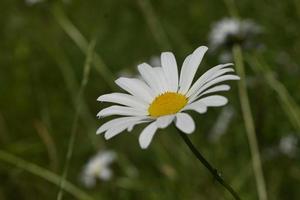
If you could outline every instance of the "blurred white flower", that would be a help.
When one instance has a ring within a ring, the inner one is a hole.
[[[149,146],[157,130],[165,128],[174,121],[177,128],[187,134],[194,132],[195,128],[195,124],[193,118],[185,111],[192,110],[202,114],[206,112],[208,107],[217,107],[224,106],[229,101],[225,97],[218,95],[210,95],[213,93],[230,90],[230,86],[225,84],[219,85],[222,82],[230,80],[239,80],[239,77],[233,74],[232,63],[218,65],[212,68],[205,73],[193,84],[192,83],[199,65],[208,48],[204,46],[201,46],[188,56],[183,63],[180,74],[178,72],[177,62],[172,52],[163,52],[161,55],[161,67],[153,67],[145,63],[139,65],[138,69],[141,75],[141,79],[131,78],[120,78],[115,81],[117,85],[129,93],[114,93],[102,95],[96,100],[103,102],[109,102],[119,104],[111,106],[100,111],[97,115],[100,118],[114,115],[123,116],[109,121],[105,123],[97,130],[97,134],[105,133],[105,139],[110,139],[125,130],[131,131],[135,125],[143,123],[150,123],[142,132],[139,137],[139,141],[141,148],[145,149]]]
[[[229,42],[230,39],[231,41],[231,37],[234,37],[239,36],[240,28],[240,22],[236,19],[226,18],[214,24],[210,33],[209,38],[210,47],[214,49],[215,49]]]
[[[116,153],[111,151],[99,151],[95,156],[90,159],[84,168],[82,173],[81,176],[81,180],[83,184],[87,187],[91,188],[91,187],[95,186],[97,178],[103,181],[107,181],[111,179],[113,174],[112,170],[110,168],[110,164],[115,161],[116,157]]]
[[[297,153],[298,147],[298,138],[294,135],[290,134],[281,138],[279,144],[279,148],[280,152],[291,157],[292,157]]]
[[[225,50],[221,55],[220,60],[223,62],[228,62],[232,59],[230,51],[231,47],[235,44],[239,44],[245,49],[249,49],[259,47],[259,44],[254,41],[255,37],[262,33],[263,28],[251,20],[247,19],[245,20],[241,20],[234,18],[225,18],[220,21],[213,24],[212,29],[209,35],[209,44],[213,51],[218,50],[216,49],[221,49]],[[229,51],[227,50],[229,47]]]
[[[208,138],[211,142],[215,142],[219,140],[221,136],[225,134],[232,119],[234,115],[234,109],[230,106],[226,106],[228,107],[224,107],[224,108],[220,114],[211,130],[209,135]]]

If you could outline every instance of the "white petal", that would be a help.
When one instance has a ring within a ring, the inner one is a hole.
[[[207,111],[207,107],[204,103],[200,102],[195,102],[191,104],[189,104],[182,109],[182,111],[191,110],[195,111],[201,114],[206,113]]]
[[[234,65],[231,63],[227,63],[229,64],[224,64],[218,65],[214,67],[207,71],[199,78],[198,79],[189,90],[187,94],[185,95],[188,97],[192,95],[199,90],[200,87],[207,82],[208,79],[221,69],[226,67],[229,66]]]
[[[170,91],[177,92],[178,86],[178,69],[175,57],[174,57],[173,53],[169,52],[163,52],[161,55],[161,62],[163,70],[168,82]]]
[[[143,64],[138,65],[138,69],[140,73],[145,81],[151,88],[155,93],[155,95],[158,95],[160,92],[160,82],[159,77],[158,77],[156,72],[150,65],[146,63],[141,63]]]
[[[136,97],[128,94],[120,93],[113,93],[109,94],[105,94],[100,96],[97,100],[103,102],[108,102],[115,103],[131,107],[146,110],[148,106],[145,102],[144,102],[140,100]]]
[[[156,124],[158,128],[165,128],[170,125],[170,124],[173,120],[174,119],[174,115],[167,115],[165,116],[160,117],[156,120]]]
[[[135,123],[129,126],[128,125],[127,131],[130,132],[131,132],[136,125],[149,122],[151,121],[149,119],[145,119],[141,121],[138,121]]]
[[[207,81],[208,82],[226,73],[230,72],[234,72],[234,69],[232,68],[223,68],[225,69],[221,69],[217,71],[214,75],[210,77]]]
[[[132,122],[128,122],[120,124],[117,126],[115,126],[109,129],[105,132],[105,136],[104,134],[106,140],[107,140],[117,135],[128,128],[129,127],[135,124],[137,122],[133,121],[134,122],[130,121]]]
[[[228,85],[222,84],[224,85],[219,85],[211,88],[202,93],[200,93],[197,97],[197,98],[202,96],[206,94],[214,93],[215,92],[228,91],[230,90],[230,86]]]
[[[148,111],[144,110],[139,110],[135,108],[128,107],[122,106],[117,106],[115,105],[101,110],[97,115],[97,117],[105,117],[113,115],[130,116],[144,116],[148,115]]]
[[[208,88],[216,84],[224,81],[233,80],[239,80],[240,78],[238,76],[234,75],[225,75],[221,76],[215,79],[210,81],[211,82],[208,82],[198,89],[198,91],[189,98],[189,102],[191,102],[195,100],[197,96],[207,89]]]
[[[197,70],[202,60],[202,59],[208,48],[205,46],[200,46],[190,55],[186,58],[183,64],[180,75],[180,81],[179,85],[180,87],[179,92],[183,94],[187,94],[186,93],[189,89],[191,85]]]
[[[168,91],[169,89],[169,84],[168,84],[164,73],[162,67],[155,67],[154,69],[156,73],[158,80],[159,78],[160,84],[160,93],[163,93]]]
[[[195,125],[194,121],[191,116],[186,113],[177,113],[176,115],[176,119],[175,123],[177,128],[181,130],[183,132],[188,134],[192,133],[195,129]]]
[[[104,135],[106,140],[110,139],[115,136],[124,131],[128,126],[127,124],[123,124],[116,127],[114,127],[112,128],[107,130]]]
[[[214,95],[206,97],[205,97],[191,104],[195,104],[199,103],[204,104],[208,107],[217,107],[226,105],[228,103],[228,99],[225,97],[218,95]]]
[[[142,149],[146,149],[150,144],[155,133],[157,129],[156,123],[154,122],[153,122],[145,128],[142,132],[139,137],[139,143]]]
[[[144,82],[138,79],[134,78],[122,78],[124,77],[120,78],[115,81],[117,85],[121,86],[120,87],[128,92],[133,95],[148,103],[151,103],[155,95],[154,96],[154,91],[152,91],[150,87]]]
[[[117,118],[109,121],[105,123],[99,127],[96,133],[99,134],[103,133],[104,132],[109,129],[119,125],[120,124],[130,122],[137,122],[141,120],[145,119],[145,117],[119,117],[121,118]]]

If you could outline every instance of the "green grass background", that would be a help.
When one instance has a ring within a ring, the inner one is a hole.
[[[249,94],[264,171],[269,199],[275,200],[290,199],[296,200],[300,198],[300,168],[299,145],[297,155],[292,158],[282,154],[270,155],[270,149],[277,147],[281,137],[292,133],[299,137],[300,132],[298,105],[300,101],[300,55],[300,2],[293,0],[280,1],[266,0],[231,1],[177,0],[68,0],[64,2],[46,1],[30,6],[21,0],[0,0],[0,150],[35,164],[60,176],[63,170],[67,150],[77,106],[76,99],[80,87],[87,50],[87,46],[93,39],[97,40],[95,51],[97,58],[93,63],[86,87],[81,102],[76,139],[67,180],[93,199],[141,199],[145,200],[168,199],[232,199],[189,151],[172,126],[157,133],[149,149],[145,150],[140,149],[137,138],[143,126],[139,126],[130,134],[125,132],[106,142],[102,135],[96,137],[95,130],[106,120],[97,120],[96,115],[99,110],[108,105],[95,102],[99,95],[119,90],[113,84],[113,79],[124,73],[137,74],[136,65],[163,51],[174,51],[179,64],[192,50],[201,45],[208,45],[208,34],[213,23],[230,15],[228,5],[235,5],[240,17],[253,19],[264,28],[264,33],[259,40],[266,46],[263,52],[244,52]],[[235,113],[227,131],[217,142],[213,143],[208,140],[208,135],[222,109],[211,109],[204,115],[192,114],[197,124],[197,130],[190,138],[198,148],[213,165],[221,171],[223,176],[238,192],[245,199],[258,199],[248,143],[240,106],[236,82],[231,82],[232,90],[226,94]],[[29,172],[23,165],[0,154],[0,200],[23,200],[56,199],[59,187],[46,179]],[[108,182],[99,182],[94,189],[86,189],[79,181],[80,172],[87,161],[99,149],[111,149],[117,152],[118,158],[112,167],[114,171],[114,178]],[[199,68],[199,74],[218,63],[218,55],[208,54]],[[81,197],[65,192],[64,199],[78,199]],[[254,70],[253,59],[263,66],[258,70]],[[286,98],[293,102],[290,108],[281,100]],[[270,75],[280,82],[275,83],[266,79]],[[281,84],[281,90],[275,90]],[[294,111],[298,115],[291,117]]]

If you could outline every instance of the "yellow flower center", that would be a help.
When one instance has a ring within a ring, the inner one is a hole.
[[[153,117],[158,117],[160,116],[174,114],[181,110],[187,103],[188,102],[187,98],[183,95],[175,92],[166,92],[156,97],[152,103],[150,105],[148,109],[149,115]]]

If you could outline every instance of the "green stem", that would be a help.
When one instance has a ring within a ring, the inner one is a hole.
[[[8,163],[27,171],[48,181],[58,186],[59,186],[60,182],[60,176],[54,173],[35,164],[24,160],[13,155],[2,150],[0,150],[0,160],[1,160]],[[93,198],[81,190],[71,183],[65,180],[64,183],[64,190],[69,193],[73,195],[76,199],[85,200],[93,200]]]
[[[235,62],[237,73],[241,79],[238,83],[238,87],[241,106],[246,130],[249,144],[251,153],[253,169],[254,171],[258,194],[260,200],[267,200],[267,195],[264,177],[262,167],[258,144],[256,136],[255,128],[251,110],[247,91],[246,82],[246,77],[243,60],[242,52],[240,46],[236,45],[233,48],[233,54]]]
[[[77,28],[68,18],[60,7],[56,4],[55,4],[52,10],[52,15],[53,13],[54,18],[57,22],[62,28],[65,32],[74,42],[84,54],[86,54],[88,50],[89,45],[87,40]],[[99,55],[95,53],[94,54],[93,65],[95,68],[110,87],[112,90],[116,87],[114,83],[114,76],[110,70]]]
[[[195,147],[190,140],[186,134],[178,130],[178,132],[179,134],[186,144],[197,158],[209,171],[214,177],[227,191],[231,193],[231,194],[236,200],[240,200],[241,199],[231,186],[221,177],[217,170],[213,167],[212,166],[202,155]]]
[[[254,56],[252,56],[247,59],[247,61],[251,66],[254,71],[258,74],[262,75],[266,81],[269,86],[277,93],[277,96],[282,106],[284,111],[287,115],[290,120],[290,121],[296,130],[300,131],[300,110],[298,105],[293,98],[285,86],[277,79],[269,68],[267,64],[258,59],[258,55]]]
[[[227,8],[229,13],[231,16],[231,17],[238,18],[239,18],[239,15],[238,10],[235,4],[234,0],[224,0],[224,2]]]
[[[150,1],[148,0],[137,0],[137,2],[142,12],[155,39],[162,50],[170,49],[171,47],[170,43],[166,34],[159,20],[158,19],[156,14]]]
[[[90,44],[88,49],[86,61],[83,70],[83,76],[78,94],[77,101],[78,105],[76,109],[75,117],[73,122],[72,129],[67,151],[65,165],[63,171],[62,177],[61,179],[59,191],[57,196],[57,200],[62,200],[63,196],[63,190],[65,181],[64,181],[67,177],[68,171],[70,164],[71,158],[72,156],[75,143],[77,128],[78,127],[79,115],[81,107],[81,103],[80,102],[86,85],[87,85],[90,69],[90,63],[92,62],[94,53],[93,53],[96,42],[94,39]]]
[[[260,156],[256,135],[253,119],[250,106],[247,90],[246,84],[245,80],[246,76],[244,68],[243,58],[241,49],[239,45],[235,45],[233,48],[233,54],[236,65],[237,72],[241,79],[238,83],[240,100],[241,104],[244,121],[246,128],[247,135],[251,153],[253,167],[256,183],[258,194],[259,200],[266,200],[268,199],[267,195],[265,182],[263,174],[262,166]],[[235,0],[224,0],[228,10],[231,17],[239,18],[239,13],[236,5]]]
[[[57,65],[61,72],[72,102],[72,106],[76,109],[77,103],[77,99],[76,99],[80,86],[77,80],[76,79],[75,73],[73,67],[65,54],[65,53],[61,48],[58,43],[54,42],[53,41],[51,45],[43,45],[48,54],[56,61]],[[98,144],[97,143],[95,131],[96,127],[95,118],[93,114],[91,112],[86,101],[82,98],[80,102],[81,104],[80,120],[84,123],[87,129],[88,136],[93,148],[96,149]]]

